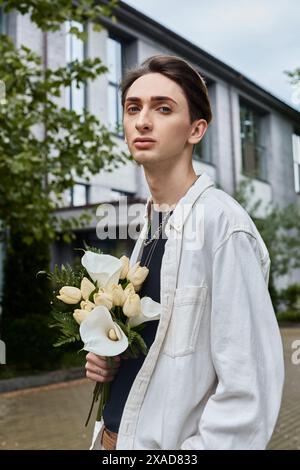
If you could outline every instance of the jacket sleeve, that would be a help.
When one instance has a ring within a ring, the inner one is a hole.
[[[215,252],[213,262],[211,328],[211,354],[217,378],[217,384],[214,393],[209,397],[199,422],[197,434],[186,439],[179,448],[196,450],[223,449],[231,450],[246,449],[265,449],[274,429],[280,408],[284,378],[283,348],[279,330],[268,289],[268,268],[264,274],[258,251],[257,241],[255,237],[244,231],[232,232],[226,241]]]

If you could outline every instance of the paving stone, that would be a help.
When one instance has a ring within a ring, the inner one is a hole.
[[[75,380],[27,389],[1,393],[0,408],[1,425],[0,432],[0,449],[34,449],[73,450],[88,449],[90,445],[96,413],[96,405],[87,429],[85,424],[91,401],[94,384],[86,379]],[[300,338],[300,328],[285,327],[281,329],[284,347],[286,379],[284,389],[282,405],[277,424],[267,448],[288,450],[300,448],[300,365],[292,364],[291,357],[294,350],[291,346],[293,341]]]

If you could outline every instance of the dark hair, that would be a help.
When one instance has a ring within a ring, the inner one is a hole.
[[[185,60],[179,57],[170,55],[154,55],[145,60],[141,65],[133,69],[129,69],[126,73],[121,83],[122,103],[123,109],[127,92],[133,82],[142,76],[151,73],[159,73],[176,82],[183,90],[187,100],[188,104],[191,123],[197,119],[205,119],[209,125],[212,118],[212,113],[206,84],[202,76]]]

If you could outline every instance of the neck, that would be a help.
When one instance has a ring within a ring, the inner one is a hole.
[[[197,176],[192,166],[181,168],[176,167],[163,172],[164,171],[157,172],[144,168],[146,178],[151,194],[155,211],[168,211],[173,210],[180,199],[181,199],[196,180]]]

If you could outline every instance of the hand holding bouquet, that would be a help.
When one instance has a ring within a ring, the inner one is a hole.
[[[144,322],[160,319],[161,305],[146,296],[141,299],[138,293],[149,272],[148,267],[141,267],[139,262],[130,268],[128,257],[123,256],[119,259],[94,248],[89,248],[84,254],[81,260],[81,267],[77,270],[62,265],[61,270],[56,266],[53,272],[49,276],[53,283],[53,289],[52,316],[56,322],[49,326],[59,328],[61,334],[55,346],[60,346],[67,343],[81,340],[84,344],[82,349],[100,356],[107,358],[109,367],[114,367],[114,357],[124,352],[128,358],[136,358],[140,353],[147,355],[148,349],[140,333],[144,326]],[[97,422],[101,420],[105,404],[109,396],[110,382],[97,382],[94,391],[92,404],[86,424],[88,423],[94,403],[101,397],[97,416]]]

